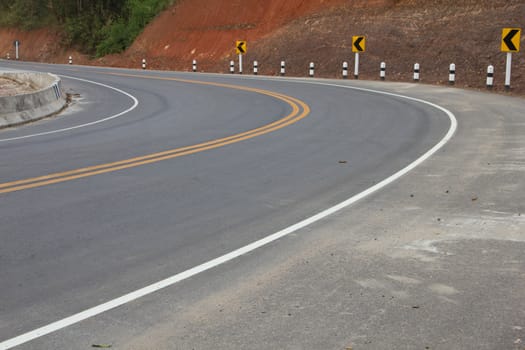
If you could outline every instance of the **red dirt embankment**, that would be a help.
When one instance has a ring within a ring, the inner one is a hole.
[[[180,68],[188,67],[193,59],[198,59],[200,69],[212,69],[230,53],[234,51],[235,40],[248,40],[249,52],[258,40],[272,33],[293,20],[331,8],[347,4],[349,0],[268,0],[264,1],[256,0],[181,0],[178,4],[162,14],[145,30],[128,51],[128,55],[139,57],[151,57],[153,62],[157,59],[162,58],[157,64],[164,64]],[[351,1],[355,7],[371,7],[384,6],[392,2],[391,0]]]
[[[17,40],[20,42],[19,51],[21,59],[43,61],[55,59],[57,52],[62,50],[61,45],[60,35],[57,33],[46,29],[42,29],[30,31],[25,31],[13,28],[0,28],[0,58],[6,58],[8,53],[11,59],[15,59],[15,52],[14,41]]]
[[[50,29],[42,29],[27,31],[15,28],[0,28],[0,58],[6,59],[8,54],[11,60],[15,60],[15,52],[14,41],[17,40],[20,42],[19,51],[20,60],[27,61],[33,61],[51,63],[66,63],[70,54],[74,57],[75,63],[82,64],[90,64],[91,60],[85,55],[80,54],[75,50],[68,48],[64,45],[63,33]]]
[[[521,0],[371,0],[265,0],[180,0],[154,20],[124,54],[90,60],[73,52],[74,63],[132,67],[139,68],[142,57],[148,60],[148,68],[162,69],[191,70],[191,60],[197,59],[200,71],[227,72],[229,60],[235,59],[234,46],[236,40],[248,40],[248,53],[245,57],[245,71],[249,72],[252,60],[258,60],[261,74],[278,74],[280,60],[286,60],[288,75],[306,76],[309,61],[316,62],[316,76],[340,77],[342,61],[349,61],[351,76],[353,69],[353,54],[351,50],[352,35],[365,35],[367,39],[367,51],[361,55],[360,79],[379,79],[379,62],[387,62],[387,80],[411,81],[413,65],[417,62],[421,64],[421,81],[425,83],[447,84],[449,63],[455,63],[457,68],[457,86],[484,88],[487,65],[495,65],[496,90],[503,88],[505,54],[500,52],[501,28],[506,27],[525,27],[525,2]],[[56,34],[50,34],[51,39],[38,31],[27,34],[21,32],[15,33],[22,42],[22,59],[65,63],[70,52],[57,45]],[[525,94],[525,52],[514,54],[512,81],[513,92]],[[12,49],[13,34],[0,31],[0,50]],[[525,33],[521,38],[524,51]]]

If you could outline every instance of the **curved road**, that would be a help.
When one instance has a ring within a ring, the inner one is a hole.
[[[315,215],[366,190],[414,162],[451,132],[451,121],[445,112],[433,106],[390,94],[385,94],[310,81],[245,77],[10,63],[6,66],[61,74],[66,91],[75,95],[74,103],[66,112],[54,118],[0,132],[0,210],[2,217],[0,256],[0,342],[0,348],[8,348],[9,340],[213,260]],[[185,283],[165,289],[43,337],[33,335],[20,341],[22,348],[88,348],[94,344],[110,344],[117,348],[165,348],[211,347],[206,341],[155,341],[155,334],[131,343],[123,328],[140,334],[151,328],[154,334],[167,318],[159,310],[184,301],[191,306],[213,299],[213,289],[224,289],[230,278],[236,286],[255,272],[247,266],[271,264],[271,259],[262,259],[258,252],[227,262],[227,266],[244,271],[219,282],[201,275],[192,278],[193,287]],[[291,341],[277,336],[274,344],[259,340],[256,347],[286,347]],[[135,322],[117,314],[134,307],[143,320]],[[263,249],[263,254],[290,244],[278,241]],[[219,330],[216,339],[233,339]],[[114,327],[113,338],[109,339],[106,330]],[[230,348],[247,348],[248,341]],[[319,222],[298,232],[313,230]],[[174,301],[159,305],[168,296]],[[194,313],[196,320],[208,317]],[[309,348],[320,348],[311,340]],[[283,255],[269,255],[279,261]],[[172,311],[182,313],[183,306]]]

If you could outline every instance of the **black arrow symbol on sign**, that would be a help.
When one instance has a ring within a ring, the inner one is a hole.
[[[245,53],[244,46],[244,42],[241,42],[237,47],[237,49],[240,51],[238,52]]]
[[[356,41],[354,42],[354,46],[357,50],[358,51],[364,51],[362,47],[360,45],[361,42],[363,41],[364,37],[358,37]]]
[[[504,42],[510,51],[517,51],[517,49],[512,40],[517,33],[521,32],[517,29],[512,29],[503,39]]]

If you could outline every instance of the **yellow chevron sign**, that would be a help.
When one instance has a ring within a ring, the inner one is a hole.
[[[366,50],[366,37],[364,36],[353,36],[352,41],[352,51],[355,52],[365,52]]]
[[[245,41],[236,41],[236,52],[238,55],[242,55],[247,53],[247,42]]]
[[[502,32],[501,49],[502,52],[520,52],[520,46],[521,28],[504,28]]]

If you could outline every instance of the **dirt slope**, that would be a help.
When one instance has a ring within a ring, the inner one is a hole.
[[[21,60],[32,60],[45,62],[55,60],[60,52],[64,52],[66,50],[61,47],[61,37],[57,32],[50,30],[42,29],[31,31],[25,31],[13,28],[0,28],[0,58],[6,58],[8,53],[13,60],[15,57],[14,41],[17,40],[20,42],[19,52]]]
[[[316,62],[317,71],[321,76],[340,77],[342,61],[349,61],[353,73],[353,54],[351,50],[351,35],[367,35],[367,53],[361,54],[360,77],[367,79],[379,79],[379,68],[382,61],[387,62],[387,79],[393,80],[411,81],[413,74],[413,66],[416,62],[421,64],[421,82],[447,84],[449,64],[456,63],[458,85],[468,87],[484,87],[487,67],[490,63],[496,67],[495,81],[500,89],[504,83],[504,66],[506,54],[500,52],[501,28],[506,27],[525,27],[525,2],[521,0],[460,1],[446,0],[435,1],[408,0],[399,2],[394,6],[377,9],[364,8],[358,9],[348,5],[333,9],[320,15],[310,16],[287,25],[257,43],[249,55],[268,64],[261,70],[267,74],[276,74],[280,58],[287,58],[290,73],[297,75],[306,75],[308,61]],[[512,84],[515,91],[525,92],[525,53],[522,49],[522,53],[514,54]],[[525,35],[522,35],[522,47],[525,41]]]
[[[181,0],[177,5],[165,12],[153,23],[149,26],[128,51],[128,55],[152,57],[153,62],[157,58],[165,58],[159,63],[173,65],[181,68],[185,67],[194,59],[198,59],[201,69],[209,69],[216,66],[218,61],[222,59],[229,53],[233,52],[235,40],[248,40],[250,50],[257,47],[257,41],[274,32],[292,20],[317,13],[321,11],[348,3],[348,0],[268,0],[264,1],[254,0],[213,0]],[[370,7],[384,6],[392,1],[380,0],[370,1],[360,0],[351,2],[358,7],[366,5]]]
[[[57,34],[44,31],[29,33],[0,30],[0,52],[3,57],[8,49],[13,53],[12,42],[15,37],[22,41],[22,59],[65,63],[68,55],[72,53],[76,63],[132,67],[139,67],[142,58],[148,59],[148,68],[190,70],[192,59],[198,59],[200,71],[227,72],[229,60],[235,59],[234,42],[240,39],[248,41],[248,53],[244,60],[249,66],[253,60],[258,60],[262,74],[277,74],[280,60],[286,60],[288,75],[306,76],[308,63],[312,61],[316,63],[316,76],[340,77],[342,61],[350,62],[350,76],[353,70],[353,54],[351,50],[351,36],[356,35],[367,35],[367,52],[361,55],[360,79],[379,79],[379,62],[387,62],[387,80],[411,81],[413,64],[417,62],[421,64],[421,82],[446,85],[449,63],[457,64],[457,86],[484,88],[487,65],[492,64],[496,67],[496,90],[503,88],[505,54],[500,52],[501,28],[506,27],[525,27],[525,2],[521,0],[435,0],[287,0],[179,0],[176,4],[160,15],[124,54],[90,60],[72,51],[67,51],[60,46]],[[525,53],[514,54],[512,87],[514,92],[525,95]]]

